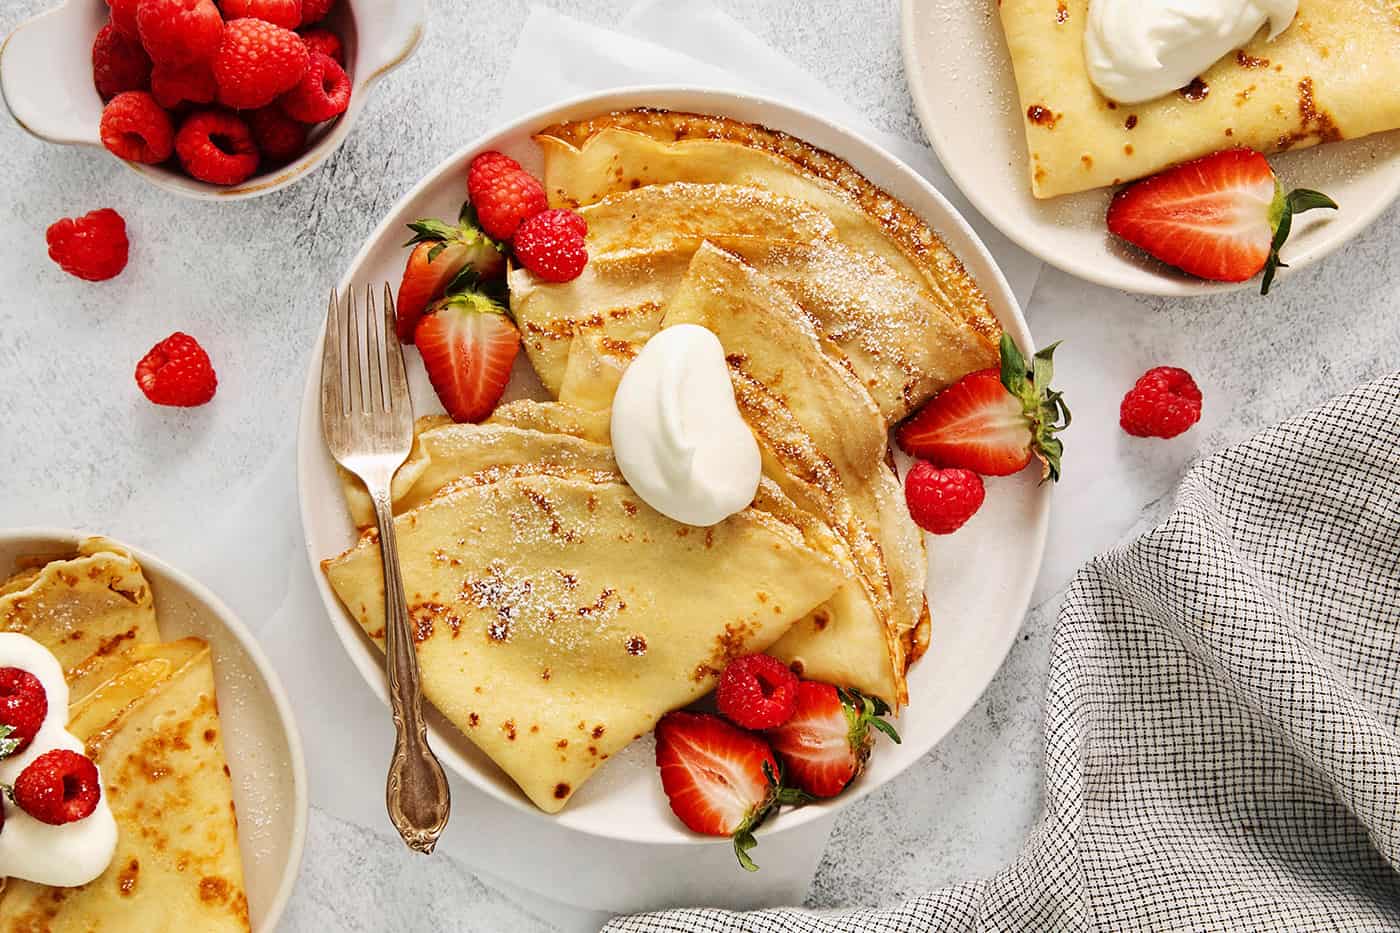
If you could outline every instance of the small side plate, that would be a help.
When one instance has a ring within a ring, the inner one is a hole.
[[[1106,231],[1105,214],[1114,189],[1108,188],[1039,201],[1030,192],[1027,154],[1016,87],[996,5],[958,0],[902,0],[902,46],[905,69],[918,116],[944,168],[972,204],[1008,238],[1050,264],[1091,283],[1143,294],[1186,296],[1260,287],[1258,282],[1212,283],[1191,278],[1116,240]],[[1400,194],[1400,131],[1273,156],[1270,160],[1286,187],[1307,187],[1327,192],[1342,206],[1339,212],[1320,211],[1300,216],[1283,255],[1293,272],[1313,264],[1341,246],[1375,220]]]
[[[240,845],[252,928],[257,933],[274,933],[300,870],[308,817],[307,781],[301,743],[287,698],[278,677],[250,632],[210,590],[159,558],[128,544],[152,586],[160,631],[167,640],[194,635],[210,643],[226,753],[232,776]],[[28,528],[0,530],[0,576],[8,575],[18,557],[75,551],[78,542],[92,534],[66,530]]]

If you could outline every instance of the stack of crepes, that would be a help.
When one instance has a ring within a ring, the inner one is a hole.
[[[923,538],[908,516],[888,448],[888,427],[967,372],[996,364],[999,329],[983,295],[955,257],[917,216],[839,159],[784,134],[722,118],[636,109],[547,128],[535,137],[545,152],[545,185],[554,206],[577,208],[588,223],[589,264],[576,281],[550,285],[519,269],[510,276],[511,305],[531,364],[552,401],[509,401],[480,426],[422,418],[414,451],[393,482],[399,546],[426,696],[546,811],[558,811],[601,762],[650,729],[661,715],[703,697],[728,659],[767,650],[811,678],[855,688],[898,706],[907,700],[905,671],[929,643]],[[620,476],[609,442],[611,400],[627,364],[651,335],[678,322],[702,325],[717,334],[728,361],[739,409],[760,444],[765,474],[752,506],[708,529],[678,524],[645,505]],[[324,564],[332,586],[369,635],[383,645],[383,590],[376,534],[368,531],[351,551]],[[362,529],[374,520],[362,487],[347,479],[351,515]]]
[[[55,888],[10,878],[0,894],[0,931],[22,933],[33,931],[248,931],[249,920],[230,779],[223,748],[209,647],[196,637],[162,643],[151,588],[135,558],[122,546],[104,538],[87,538],[73,555],[36,557],[22,562],[24,568],[0,587],[0,631],[24,633],[56,656],[70,689],[69,729],[101,771],[103,791],[118,826],[118,846],[106,872],[79,888]]]

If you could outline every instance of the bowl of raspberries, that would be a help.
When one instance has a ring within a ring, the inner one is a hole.
[[[423,32],[425,0],[70,0],[18,27],[0,46],[0,90],[12,115],[28,132],[51,142],[100,146],[163,188],[198,198],[242,198],[267,193],[295,181],[328,157],[345,138],[371,84],[409,56]]]

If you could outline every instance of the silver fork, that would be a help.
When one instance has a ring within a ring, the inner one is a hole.
[[[372,288],[364,287],[365,314],[360,315],[353,285],[342,303],[333,288],[330,295],[322,365],[322,415],[324,439],[335,460],[364,483],[373,501],[379,531],[385,590],[386,667],[391,708],[397,734],[386,785],[386,800],[389,817],[409,848],[430,854],[449,818],[450,792],[442,767],[427,743],[418,662],[411,635],[392,513],[390,486],[393,475],[409,454],[413,438],[413,415],[401,348],[395,332],[395,314],[391,291],[385,283],[383,315],[377,315]]]

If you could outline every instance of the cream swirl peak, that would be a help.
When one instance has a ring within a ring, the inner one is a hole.
[[[1185,86],[1227,54],[1246,45],[1267,23],[1270,41],[1290,26],[1297,12],[1298,0],[1091,0],[1084,42],[1085,59],[1090,79],[1105,96],[1119,103],[1133,104],[1151,100]]]
[[[613,402],[611,432],[617,464],[628,483],[647,504],[676,521],[698,526],[711,526],[751,504],[761,476],[761,459],[757,443],[738,410],[723,349],[716,335],[700,325],[682,324],[663,329],[649,340],[624,373]]]

